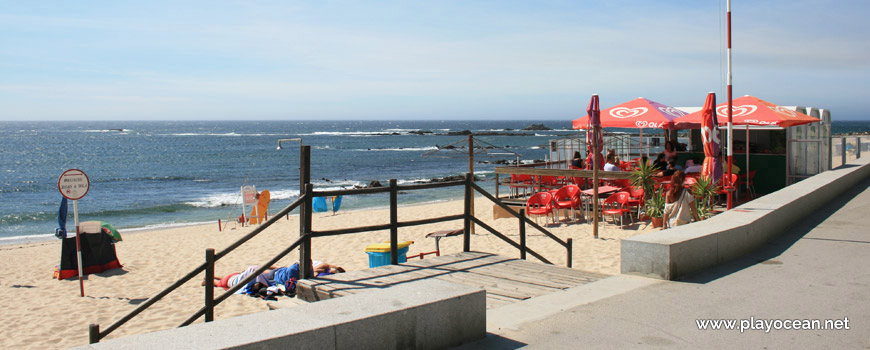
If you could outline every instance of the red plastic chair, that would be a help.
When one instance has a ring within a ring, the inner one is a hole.
[[[644,205],[644,197],[645,191],[640,187],[632,186],[629,191],[630,198],[627,204],[629,211],[633,207],[637,207],[638,219],[640,219],[640,212]]]
[[[686,177],[684,180],[684,187],[688,187],[686,188],[693,186],[697,181],[698,180],[694,177]]]
[[[629,213],[629,209],[627,208],[627,204],[630,199],[630,196],[628,192],[622,191],[623,192],[618,192],[610,196],[603,202],[602,207],[602,214],[606,216],[607,215],[619,215],[620,219],[620,226],[624,225],[623,224],[623,220],[624,214]]]
[[[557,176],[553,176],[541,175],[540,178],[540,185],[536,187],[536,190],[546,191],[554,188],[558,188],[560,185],[560,180]]]
[[[566,185],[555,192],[553,199],[553,205],[554,209],[571,209],[571,214],[576,220],[576,215],[575,210],[580,202],[579,194],[580,190],[578,186],[574,185]]]
[[[553,208],[552,204],[553,196],[548,192],[539,192],[534,194],[527,200],[526,209],[526,215],[536,215],[536,224],[538,221],[538,216],[543,215],[549,216],[552,212]]]
[[[617,180],[612,180],[612,182],[613,186],[618,187],[622,190],[625,191],[629,191],[627,190],[631,188],[631,180],[627,179],[615,179]]]
[[[745,187],[748,191],[748,195],[752,198],[756,198],[756,193],[754,189],[754,178],[756,171],[751,169],[747,174],[743,175],[739,175],[737,183],[738,187]]]
[[[523,190],[523,196],[525,196],[527,189],[534,185],[534,178],[530,175],[525,175],[511,174],[511,182],[509,186],[511,189],[516,191],[516,195],[519,196],[519,189],[522,188]]]
[[[728,179],[727,175],[722,177],[719,182],[718,186],[719,186],[716,193],[719,194],[726,194],[726,196],[728,192],[726,189],[727,186],[734,184],[737,182],[737,174],[731,174],[731,181],[726,180]]]

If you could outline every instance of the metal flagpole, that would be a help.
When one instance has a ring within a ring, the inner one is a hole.
[[[727,175],[726,179],[723,183],[727,184],[726,186],[732,188],[726,188],[727,196],[727,209],[730,210],[733,206],[733,184],[731,184],[733,160],[733,131],[732,126],[733,118],[732,83],[732,67],[731,44],[731,1],[727,0],[727,79],[728,119],[727,128],[728,132],[727,141],[728,145],[727,150]]]

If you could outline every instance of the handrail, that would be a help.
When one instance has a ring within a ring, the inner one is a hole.
[[[477,185],[473,183],[471,185],[480,193],[498,205],[512,215],[524,221],[528,224],[540,231],[564,247],[568,246],[567,242],[562,240],[547,230],[525,216],[521,216],[514,210],[508,206],[503,204],[490,194]]]
[[[567,267],[572,267],[573,263],[573,240],[569,237],[565,242],[547,230],[532,221],[527,217],[518,213],[508,206],[505,205],[499,200],[468,178],[467,183],[472,188],[503,209],[523,222],[530,225],[566,248],[567,254]],[[548,264],[552,264],[541,256],[528,248],[523,244],[518,244],[508,238],[495,233],[494,230],[472,215],[471,220],[480,225],[500,238],[506,241],[515,247],[519,248],[522,254],[523,249],[527,250],[532,255]]]
[[[319,191],[314,191],[312,194],[313,197],[324,197],[344,195],[349,195],[370,194],[390,192],[390,186],[381,186],[381,187],[350,189]],[[399,191],[407,191],[438,188],[449,187],[460,185],[464,185],[464,180],[456,180],[450,181],[432,183],[401,185],[397,186]]]
[[[207,263],[203,263],[186,275],[153,297],[149,299],[125,316],[111,325],[103,331],[99,331],[97,327],[96,331],[93,330],[95,325],[91,325],[90,338],[91,343],[97,342],[108,335],[116,329],[185,283],[200,273],[205,271]],[[290,204],[247,235],[241,238],[231,245],[219,253],[214,256],[216,261],[238,247],[258,234],[288,213],[300,205],[305,196],[304,193],[300,198]]]
[[[465,180],[398,186],[394,178],[390,180],[390,186],[374,188],[325,191],[313,191],[313,187],[310,183],[296,200],[246,235],[212,257],[213,252],[207,252],[207,261],[197,267],[189,273],[117,321],[100,333],[99,325],[91,324],[89,331],[90,342],[94,344],[140,313],[200,273],[207,270],[211,265],[260,233],[296,208],[304,204],[310,207],[313,196],[352,195],[388,192],[391,194],[391,222],[387,224],[348,228],[344,229],[305,232],[289,246],[240,282],[215,299],[206,301],[206,305],[182,323],[179,327],[187,326],[203,315],[210,315],[210,311],[292,251],[314,237],[320,237],[390,229],[393,245],[397,242],[396,232],[398,228],[464,219],[466,223],[465,241],[464,246],[468,251],[470,238],[468,226],[472,221],[520,250],[523,258],[527,252],[547,264],[552,264],[549,260],[525,246],[525,242],[517,243],[470,214],[468,203],[469,195],[475,190],[520,219],[524,223],[529,224],[568,249],[568,268],[572,265],[571,252],[572,240],[563,241],[542,227],[511,209],[472,181],[473,177],[469,172]],[[457,186],[464,185],[466,194],[465,213],[424,219],[399,222],[395,214],[397,207],[396,195],[399,190],[414,190]],[[394,246],[391,250],[391,262],[396,264],[398,252]],[[213,286],[213,281],[207,281],[206,287]],[[206,322],[210,321],[210,316],[206,316]]]
[[[318,231],[313,231],[311,234],[312,237],[321,237],[354,233],[385,230],[389,229],[393,226],[390,224],[381,224],[379,225],[375,225],[341,229]],[[411,221],[401,222],[396,223],[396,227],[405,227],[429,224],[463,219],[464,215],[460,214],[456,215],[446,216],[435,218]]]
[[[301,244],[303,240],[308,237],[301,236],[288,247],[248,276],[214,300],[214,306],[225,300],[260,275]],[[207,312],[208,307],[203,307],[178,327],[183,327],[188,325]]]

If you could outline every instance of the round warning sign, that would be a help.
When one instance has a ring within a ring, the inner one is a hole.
[[[76,169],[71,169],[64,172],[60,177],[58,181],[58,188],[62,196],[70,200],[77,200],[85,196],[89,189],[89,179],[83,171]]]

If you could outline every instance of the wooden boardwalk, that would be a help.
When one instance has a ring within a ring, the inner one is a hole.
[[[607,277],[602,274],[504,257],[488,253],[468,252],[405,262],[399,265],[389,265],[363,270],[333,275],[326,277],[299,281],[297,288],[298,297],[308,301],[314,301],[332,298],[429,278],[436,278],[452,282],[486,289],[488,309],[585,284]]]

